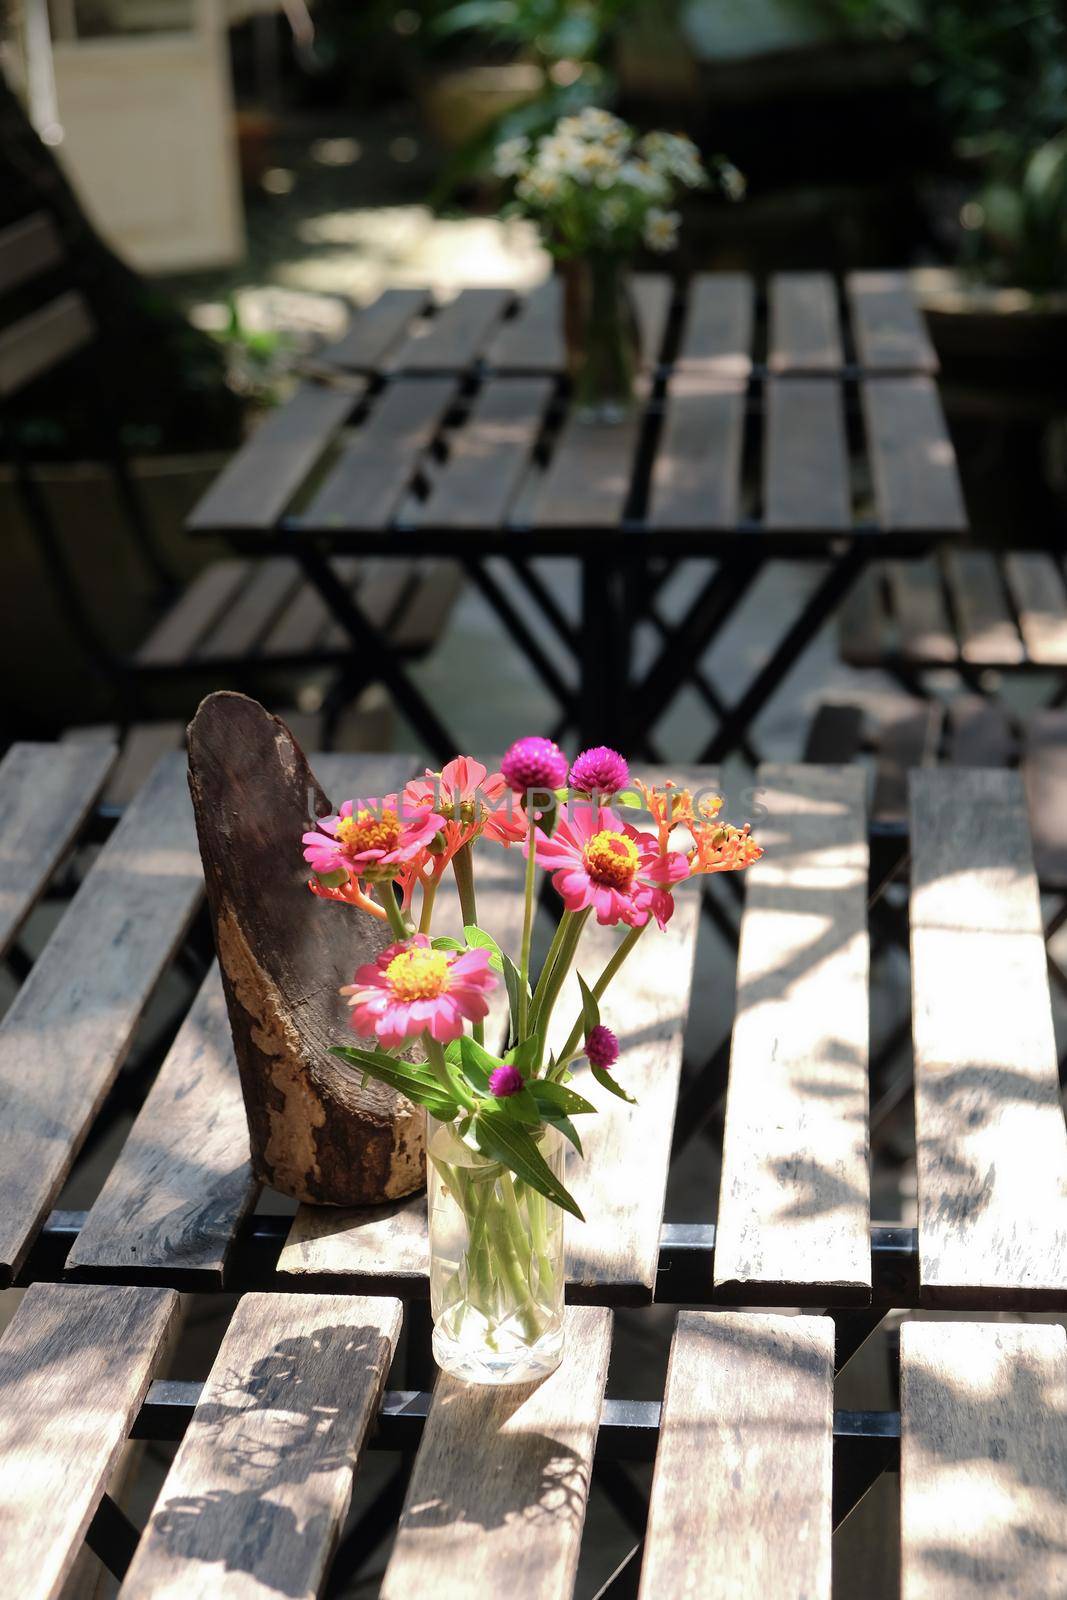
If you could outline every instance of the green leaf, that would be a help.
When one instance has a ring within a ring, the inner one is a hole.
[[[489,964],[496,972],[503,973],[503,955],[497,942],[487,933],[476,925],[472,924],[464,926],[464,934],[468,947],[472,949],[486,949],[490,951],[490,960]]]
[[[545,1119],[546,1123],[556,1129],[569,1140],[580,1156],[584,1156],[584,1152],[580,1138],[569,1117],[562,1113],[558,1113]]]
[[[527,1086],[515,1093],[498,1099],[494,1097],[492,1105],[494,1111],[524,1125],[535,1127],[541,1125],[542,1117],[540,1109]]]
[[[426,1107],[437,1120],[448,1121],[455,1119],[459,1109],[457,1103],[447,1096],[442,1086],[434,1076],[417,1064],[408,1062],[381,1052],[364,1051],[348,1047],[331,1047],[331,1053],[363,1073],[398,1090],[409,1099]]]
[[[551,1170],[531,1136],[523,1129],[503,1117],[495,1108],[481,1111],[475,1120],[474,1129],[479,1148],[487,1155],[504,1165],[523,1181],[578,1219],[585,1220],[577,1203]]]
[[[559,1113],[570,1115],[593,1113],[597,1110],[596,1106],[575,1092],[555,1082],[540,1078],[531,1080],[528,1085],[531,1094],[547,1119]]]
[[[600,1014],[598,1001],[581,976],[577,973],[577,979],[581,993],[584,1035],[588,1036],[592,1029],[600,1024]]]
[[[451,936],[434,936],[430,945],[435,949],[459,952],[467,948],[465,944]]]
[[[463,1071],[470,1082],[481,1094],[489,1094],[489,1077],[492,1071],[503,1063],[468,1035],[463,1035],[457,1043]]]
[[[605,1069],[590,1065],[590,1069],[595,1080],[603,1087],[619,1098],[630,1104],[639,1103],[619,1085]]]
[[[540,1055],[541,1045],[540,1036],[535,1034],[524,1040],[506,1053],[506,1060],[517,1067],[526,1077],[536,1068]]]
[[[522,990],[522,981],[520,972],[508,956],[503,955],[503,971],[508,995],[510,1020],[509,1041],[517,1040],[518,1033],[519,1000]],[[527,1003],[531,997],[531,988],[527,982],[526,991]]]

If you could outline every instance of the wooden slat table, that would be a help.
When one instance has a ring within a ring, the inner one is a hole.
[[[622,1566],[619,1593],[733,1596],[753,1581],[791,1600],[830,1600],[830,1535],[880,1471],[902,1461],[902,1596],[1053,1593],[1067,1535],[1067,1349],[1062,1328],[1005,1322],[906,1324],[902,1335],[900,1414],[833,1411],[833,1372],[890,1308],[1067,1313],[1067,1134],[1059,1097],[1024,786],[1019,774],[970,769],[911,774],[912,966],[919,1188],[916,1230],[872,1222],[867,1174],[868,907],[865,790],[852,769],[774,766],[760,771],[766,856],[749,873],[716,1223],[663,1221],[670,1137],[699,921],[697,899],[682,896],[669,930],[607,1002],[642,1111],[611,1100],[589,1132],[590,1165],[571,1174],[592,1219],[569,1233],[569,1344],[563,1367],[536,1390],[493,1394],[442,1379],[434,1393],[384,1388],[408,1302],[412,1342],[427,1289],[424,1198],[366,1212],[257,1216],[239,1088],[215,971],[204,980],[89,1214],[47,1213],[202,893],[181,764],[167,756],[90,869],[0,1027],[5,1110],[0,1145],[0,1231],[8,1275],[33,1284],[0,1341],[0,1576],[29,1600],[59,1594],[85,1537],[123,1579],[123,1595],[313,1596],[324,1590],[364,1446],[404,1451],[411,1480],[383,1491],[400,1526],[382,1590],[571,1598],[597,1464],[657,1458],[646,1530]],[[605,1397],[614,1307],[655,1301],[705,1306],[679,1317],[663,1405]],[[210,1374],[178,1384],[159,1375],[180,1289],[243,1291]],[[128,1523],[105,1491],[124,1438],[183,1438],[144,1534]],[[329,793],[386,791],[413,772],[409,757],[322,757],[315,763]],[[519,855],[499,851],[482,881],[482,920],[510,945],[517,934]],[[358,1564],[367,1524],[358,1522],[333,1571]],[[17,770],[47,774],[48,751],[27,748]],[[107,773],[104,757],[84,778],[85,793]]]
[[[655,727],[685,683],[695,681],[717,722],[701,759],[715,760],[748,743],[747,730],[812,637],[872,559],[916,557],[966,533],[965,509],[935,382],[936,361],[903,273],[855,273],[842,285],[824,273],[779,274],[763,289],[741,274],[703,274],[680,286],[656,273],[634,279],[642,359],[634,412],[619,426],[588,425],[571,415],[564,373],[559,284],[552,280],[523,298],[503,289],[471,289],[440,305],[422,292],[390,292],[358,316],[346,337],[316,359],[296,397],[239,452],[189,519],[191,532],[224,536],[238,552],[297,558],[361,660],[374,659],[384,682],[427,743],[444,759],[458,745],[363,603],[330,565],[331,555],[459,559],[559,706],[560,727],[578,726],[580,742],[609,741],[653,756]],[[800,615],[784,619],[774,648],[736,705],[728,706],[700,673],[700,659],[767,562],[791,557],[826,565]],[[555,556],[576,560],[581,574],[581,616],[567,620],[530,563]],[[673,565],[688,556],[716,562],[678,619],[664,616],[657,596]],[[661,636],[659,654],[635,677],[631,637],[650,621]],[[533,607],[530,622],[492,569],[493,557],[508,562]],[[557,658],[572,656],[581,688],[576,696]]]

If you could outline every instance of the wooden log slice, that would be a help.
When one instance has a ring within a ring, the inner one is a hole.
[[[425,1182],[424,1113],[393,1090],[361,1078],[328,1050],[350,1036],[346,1008],[338,988],[391,941],[387,926],[355,908],[321,902],[309,893],[300,857],[300,834],[334,809],[286,726],[251,698],[222,691],[204,699],[189,729],[189,779],[211,914],[249,1126],[253,1168],[259,1180],[303,1202],[350,1207],[378,1203],[410,1193]]]

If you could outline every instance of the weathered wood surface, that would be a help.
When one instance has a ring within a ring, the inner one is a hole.
[[[863,1301],[870,1293],[868,1130],[868,943],[866,909],[868,862],[864,772],[857,768],[764,766],[757,775],[765,812],[758,829],[767,854],[748,871],[738,959],[737,1008],[732,1043],[715,1256],[715,1288],[737,1303],[789,1304]]]
[[[642,363],[647,368],[655,367],[660,357],[674,290],[671,277],[663,273],[639,273],[632,279],[635,313],[637,319]]]
[[[836,285],[832,274],[817,272],[790,272],[773,275],[769,284],[769,337],[768,366],[771,372],[781,374],[790,372],[817,373],[838,371],[844,366],[844,353],[840,328]]]
[[[414,521],[452,528],[494,529],[506,520],[508,508],[530,460],[553,388],[549,378],[514,378],[491,383],[482,390],[467,421],[454,437],[447,464]]]
[[[324,349],[318,357],[318,363],[337,366],[350,371],[373,373],[389,369],[393,363],[390,358],[412,320],[426,308],[429,298],[427,290],[415,288],[391,288],[378,295],[374,301],[357,311],[349,327],[341,339]]]
[[[1040,908],[1030,849],[1024,789],[1018,773],[939,770],[911,774],[911,937],[920,1292],[926,1304],[1020,1308],[1062,1305],[1067,1291],[1067,1139],[1059,1088]]]
[[[60,263],[63,258],[63,247],[53,217],[45,212],[37,212],[3,229],[0,233],[0,293],[7,294]]]
[[[326,385],[304,384],[287,404],[273,413],[262,423],[250,441],[240,449],[197,505],[187,524],[192,532],[206,532],[245,527],[270,527],[279,517],[325,449],[340,430],[360,396],[350,388],[343,390]]]
[[[279,1273],[302,1282],[350,1278],[380,1279],[393,1287],[426,1277],[428,1270],[428,1241],[425,1193],[418,1194],[394,1204],[348,1211],[306,1206],[299,1209],[278,1262]],[[518,849],[482,848],[477,866],[478,921],[505,950],[517,951],[521,939],[523,859]],[[448,876],[439,891],[434,914],[433,930],[461,936],[462,926],[458,899]],[[493,993],[485,1038],[492,1044],[504,1043],[507,1023],[507,996],[501,984]]]
[[[248,582],[237,595],[233,596],[214,626],[196,648],[196,659],[207,662],[242,660],[251,653],[301,588],[303,581],[300,565],[289,556],[277,556],[258,562]]]
[[[283,1594],[296,1600],[315,1600],[351,1499],[352,1476],[377,1407],[400,1330],[403,1310],[397,1300],[251,1293],[241,1299],[120,1592],[125,1599],[173,1597],[189,1600],[256,1600]]]
[[[937,373],[938,359],[905,272],[866,271],[847,274],[845,281],[858,357],[861,365],[870,371]]]
[[[890,821],[903,825],[907,822],[909,803],[909,773],[912,769],[936,765],[944,720],[944,710],[941,702],[903,699],[894,703],[881,728],[876,755],[871,813],[883,822]]]
[[[213,968],[166,1058],[129,1135],[67,1259],[67,1270],[76,1276],[106,1280],[109,1273],[145,1281],[180,1281],[188,1287],[221,1288],[230,1247],[259,1190],[250,1163],[248,1128],[233,1049],[224,994],[217,968]]]
[[[538,1600],[568,1600],[573,1592],[609,1354],[612,1316],[603,1309],[571,1308],[567,1315],[567,1347],[562,1366],[538,1386],[491,1388],[466,1385],[444,1374],[440,1375],[414,1468],[394,1548],[381,1591],[382,1600],[407,1600],[413,1595],[432,1592],[440,1600],[461,1596],[536,1596]]]
[[[967,529],[967,518],[954,454],[934,381],[924,376],[868,378],[860,384],[879,521],[886,530],[961,533]]]
[[[657,1600],[666,1595],[705,1600],[738,1600],[742,1596],[773,1596],[777,1600],[829,1600],[831,1589],[831,1509],[834,1328],[830,1318],[684,1311],[679,1315],[672,1346],[651,1497],[640,1591],[641,1600]]]
[[[650,527],[668,527],[726,529],[735,526],[740,516],[741,464],[744,431],[746,388],[744,380],[715,377],[683,370],[674,372],[669,379],[664,420],[652,471],[648,520]]]
[[[74,840],[116,760],[115,745],[14,743],[0,762],[0,955],[6,952]]]
[[[839,611],[838,626],[842,659],[854,665],[881,665],[893,642],[891,624],[885,598],[884,563],[879,563],[866,569],[851,588]]]
[[[1062,1326],[910,1321],[901,1327],[901,1600],[1049,1600],[1063,1593],[1067,1524],[1067,1344]]]
[[[177,753],[161,761],[90,870],[0,1026],[0,1282],[18,1267],[36,1230],[52,1203],[88,1128],[121,1065],[147,1001],[188,926],[203,891],[182,760]]]
[[[562,280],[554,275],[522,297],[516,315],[501,323],[488,348],[487,365],[497,373],[557,373],[565,367]]]
[[[959,628],[960,652],[964,661],[979,665],[1017,666],[1024,658],[1022,642],[1006,597],[995,557],[988,551],[945,550],[943,558]]]
[[[618,526],[629,498],[634,471],[636,446],[641,427],[642,405],[637,401],[624,420],[616,424],[603,424],[570,419],[561,430],[548,466],[535,488],[531,519],[535,527],[587,529]],[[644,386],[638,383],[638,390],[644,395]]]
[[[741,273],[696,274],[689,286],[675,369],[706,378],[746,383],[751,372],[751,354],[754,308],[754,289],[751,279]]]
[[[950,764],[963,767],[997,768],[1009,765],[1015,753],[1016,742],[1006,715],[1000,705],[978,695],[962,695],[949,702],[947,719],[949,740],[948,759]]]
[[[848,455],[841,388],[836,381],[824,378],[780,378],[766,381],[766,431],[764,461],[764,523],[769,529],[816,530],[849,528],[853,525]]]
[[[510,289],[478,287],[461,290],[457,296],[437,310],[436,315],[414,330],[391,360],[397,370],[420,373],[453,372],[468,367],[490,344],[492,332],[514,297]]]
[[[1018,613],[1021,632],[1029,659],[1038,665],[1059,666],[1067,665],[1067,601],[1062,570],[1052,557],[1041,553],[1008,552],[1004,559],[1005,575]]]
[[[363,425],[345,437],[336,461],[301,516],[307,525],[373,529],[388,525],[412,481],[420,457],[430,445],[456,392],[456,379],[448,377],[395,382],[388,387]]]
[[[893,561],[885,564],[885,574],[893,604],[896,647],[900,655],[910,662],[921,664],[950,664],[959,661],[959,647],[946,606],[938,563],[932,556],[919,561]]]
[[[243,695],[217,694],[204,701],[189,731],[189,772],[205,878],[249,1124],[253,1170],[260,1180],[298,1199],[337,1205],[382,1201],[411,1192],[423,1182],[423,1112],[374,1081],[362,1086],[359,1074],[328,1052],[346,1032],[347,1007],[338,991],[356,969],[391,942],[386,925],[353,907],[331,907],[308,894],[305,877],[292,866],[302,831],[333,808],[285,726]]]
[[[212,563],[197,575],[174,604],[154,627],[136,653],[136,661],[140,667],[168,665],[184,662],[195,653],[196,647],[225,613],[249,579],[252,569],[251,562],[238,559],[226,559]]]
[[[0,1344],[0,1573],[10,1594],[22,1600],[48,1600],[60,1594],[142,1400],[178,1306],[178,1295],[168,1290],[37,1284],[28,1289]]]

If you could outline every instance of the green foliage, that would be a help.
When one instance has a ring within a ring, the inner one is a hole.
[[[498,1106],[481,1112],[475,1121],[474,1132],[479,1147],[485,1155],[500,1162],[540,1193],[580,1220],[585,1220],[582,1212],[569,1192],[556,1177],[542,1155],[533,1137],[503,1114]]]
[[[972,235],[972,259],[986,276],[1003,283],[1041,290],[1067,287],[1067,132],[1040,145],[1024,163],[1020,179],[994,177],[976,199],[978,227]]]
[[[368,1050],[340,1046],[332,1047],[330,1053],[359,1070],[364,1080],[371,1077],[399,1091],[415,1103],[422,1105],[439,1121],[452,1121],[458,1113],[459,1105],[453,1100],[448,1098],[441,1083],[426,1065],[406,1061],[380,1050]]]

